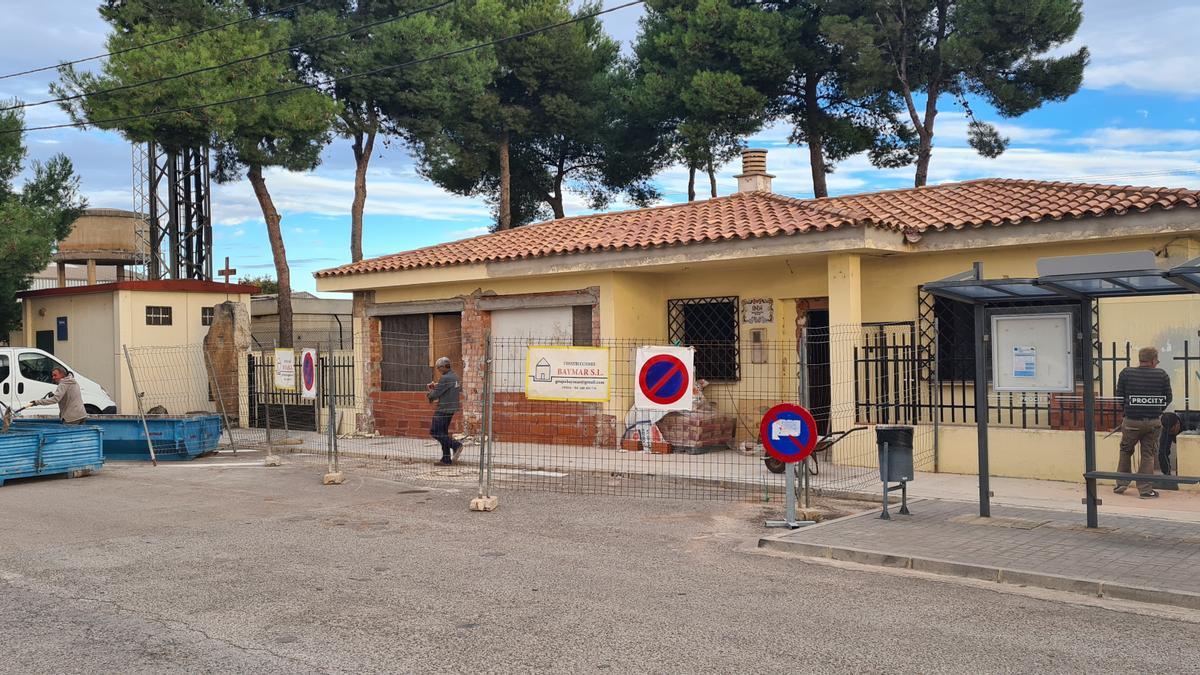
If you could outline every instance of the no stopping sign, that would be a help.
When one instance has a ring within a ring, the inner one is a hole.
[[[807,458],[816,446],[818,438],[817,425],[811,413],[801,406],[785,403],[774,406],[764,415],[760,427],[760,439],[769,455],[785,463],[798,462]]]

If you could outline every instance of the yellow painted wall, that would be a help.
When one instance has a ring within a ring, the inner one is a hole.
[[[1040,479],[1082,483],[1084,470],[1083,432],[1077,431],[1062,431],[990,427],[989,432],[989,468],[992,476]],[[978,470],[977,428],[969,425],[940,425],[939,468],[940,472],[974,475]],[[1200,436],[1180,435],[1176,445],[1180,475],[1200,475]],[[1097,470],[1116,471],[1119,453],[1119,435],[1104,439],[1105,432],[1096,434]],[[1181,489],[1196,489],[1196,486],[1181,486]],[[1133,469],[1137,468],[1135,456]]]
[[[1030,245],[1015,247],[872,257],[863,257],[863,320],[872,322],[913,320],[917,315],[917,286],[970,270],[973,262],[982,262],[985,278],[1036,276],[1036,262],[1040,258],[1068,255],[1085,255],[1140,250],[1161,250],[1178,237],[1165,236],[1153,238],[1079,242],[1072,242],[1068,247],[1061,244]],[[1172,257],[1161,264],[1178,264],[1184,262],[1191,249],[1176,242],[1169,249]]]
[[[68,317],[68,340],[54,342],[54,354],[72,369],[101,385],[116,397],[119,374],[115,348],[114,293],[93,294],[25,299],[25,320],[26,346],[36,346],[34,335],[39,331],[56,331],[57,317]]]

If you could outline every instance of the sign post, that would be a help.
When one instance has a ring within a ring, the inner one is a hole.
[[[796,506],[796,467],[807,473],[806,461],[817,445],[818,432],[815,420],[808,410],[798,405],[784,403],[772,407],[764,416],[760,425],[760,439],[767,453],[787,465],[785,473],[786,487],[784,520],[769,520],[764,524],[768,527],[783,527],[794,529],[815,523],[808,520],[801,521],[797,519]]]

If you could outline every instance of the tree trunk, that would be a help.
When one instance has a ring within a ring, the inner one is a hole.
[[[716,175],[715,174],[715,170],[712,159],[710,158],[707,165],[707,169],[710,185],[710,192],[711,198],[715,198],[718,196]]]
[[[512,221],[511,206],[511,194],[510,143],[509,132],[505,129],[501,135],[499,146],[500,186],[498,224],[499,230],[506,230],[511,228]]]
[[[805,119],[806,127],[804,131],[809,151],[814,198],[823,198],[828,196],[826,176],[826,165],[823,154],[823,140],[822,131],[818,119],[820,114],[819,109],[818,91],[819,79],[814,73],[806,73],[804,94],[806,112]]]
[[[351,257],[353,263],[362,260],[363,216],[367,194],[366,181],[366,176],[370,161],[376,136],[377,130],[373,128],[365,133],[356,131],[352,147],[356,165],[354,185],[354,193],[351,211]]]
[[[253,188],[265,220],[279,287],[277,300],[279,320],[279,331],[278,346],[286,348],[292,347],[294,338],[290,280],[290,272],[281,230],[281,217],[275,207],[263,177],[261,166],[251,166],[248,171],[248,178]]]
[[[949,5],[949,0],[937,0],[937,29],[935,43],[932,50],[933,60],[930,80],[926,87],[926,101],[923,124],[918,130],[920,139],[916,164],[915,187],[922,187],[926,185],[928,177],[928,171],[932,153],[935,119],[938,113],[937,104],[944,72],[944,63],[940,48],[947,36]]]
[[[554,219],[561,219],[565,217],[565,213],[563,203],[563,196],[561,188],[556,187],[555,191],[552,195],[547,195],[547,202],[552,208]]]
[[[692,166],[688,166],[688,177],[687,198],[688,202],[693,202],[696,198],[696,192],[695,188],[696,178],[696,167]]]

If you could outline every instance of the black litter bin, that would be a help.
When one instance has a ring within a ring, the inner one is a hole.
[[[914,430],[912,426],[892,425],[878,425],[875,427],[877,440],[881,481],[886,483],[897,482],[905,482],[913,480],[913,440]],[[887,455],[885,462],[885,451]]]

